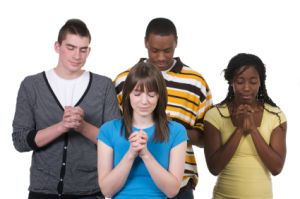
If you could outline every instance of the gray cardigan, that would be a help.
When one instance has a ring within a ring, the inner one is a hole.
[[[30,191],[48,194],[56,194],[87,195],[99,192],[99,188],[97,178],[97,146],[79,133],[74,131],[69,132],[42,148],[38,148],[34,141],[37,131],[48,127],[62,120],[63,113],[63,109],[51,88],[44,72],[32,76],[26,77],[21,84],[18,95],[15,114],[13,122],[13,132],[12,136],[14,145],[17,150],[21,152],[29,151],[33,150],[30,172]],[[119,111],[114,86],[109,78],[95,74],[90,73],[90,80],[87,88],[84,94],[77,104],[85,111],[85,120],[99,128],[104,122],[119,117]]]

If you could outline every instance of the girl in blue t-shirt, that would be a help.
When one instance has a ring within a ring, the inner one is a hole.
[[[97,137],[98,141],[98,179],[101,190],[106,197],[111,197],[115,199],[128,199],[133,198],[146,199],[162,199],[168,197],[174,197],[178,193],[182,179],[184,170],[184,161],[187,144],[187,134],[185,128],[180,124],[173,121],[168,121],[167,116],[165,111],[167,103],[167,94],[165,82],[160,71],[153,66],[144,62],[140,62],[131,69],[123,86],[123,96],[122,101],[123,119],[115,119],[104,124],[100,129]]]

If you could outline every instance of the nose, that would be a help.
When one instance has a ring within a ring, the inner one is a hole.
[[[73,58],[77,60],[81,58],[81,54],[80,49],[76,49],[75,51],[74,49]]]
[[[148,97],[146,93],[143,93],[141,99],[142,104],[147,104],[148,102]]]
[[[159,52],[158,55],[158,60],[160,61],[164,61],[165,60],[165,56],[164,52]]]
[[[250,83],[246,82],[244,85],[244,90],[246,91],[250,90]]]

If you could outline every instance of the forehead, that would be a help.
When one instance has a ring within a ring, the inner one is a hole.
[[[83,37],[78,35],[67,33],[63,41],[62,40],[62,44],[66,44],[71,45],[78,47],[85,47],[89,46],[89,44],[90,42],[88,37]]]
[[[153,47],[161,48],[167,46],[171,46],[175,44],[176,44],[176,39],[174,35],[173,34],[167,35],[160,35],[152,33],[151,33],[148,38],[146,42]]]
[[[237,72],[235,76],[236,78],[243,77],[259,77],[259,73],[258,72],[254,66],[244,66],[240,68]]]

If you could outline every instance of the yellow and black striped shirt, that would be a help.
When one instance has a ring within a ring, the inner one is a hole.
[[[192,129],[197,129],[203,132],[203,121],[205,112],[212,106],[212,98],[210,90],[207,83],[200,73],[196,72],[181,62],[180,58],[174,58],[176,61],[175,65],[168,72],[162,72],[164,78],[166,82],[168,95],[168,100],[166,112],[172,120],[179,122],[185,126],[187,130]],[[186,153],[185,164],[185,168],[183,180],[181,186],[182,187],[186,186],[186,185],[191,178],[194,188],[198,181],[198,177],[197,166],[192,145],[188,145]],[[129,72],[130,69],[119,74],[114,81],[119,104],[121,104],[122,98],[122,90],[124,82]],[[147,60],[144,57],[139,62]]]

